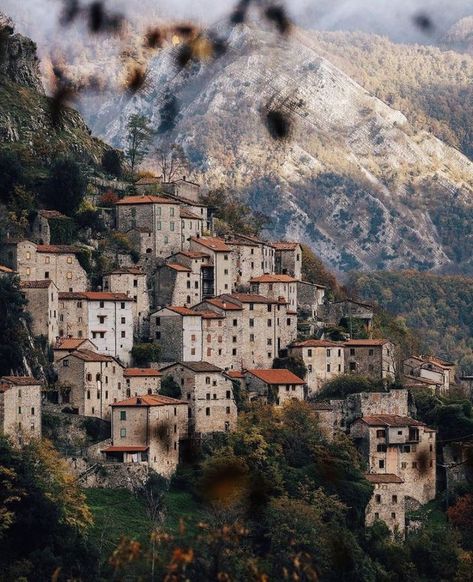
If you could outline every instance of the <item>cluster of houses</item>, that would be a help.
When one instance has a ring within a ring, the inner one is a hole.
[[[364,324],[369,337],[373,315],[371,307],[354,301],[328,303],[324,286],[302,280],[302,248],[298,242],[273,242],[238,233],[222,237],[214,236],[211,209],[199,201],[199,186],[184,179],[166,185],[155,179],[142,179],[136,184],[137,194],[117,200],[113,218],[114,228],[128,237],[139,254],[138,264],[131,264],[129,255],[119,255],[117,268],[103,275],[101,289],[92,290],[76,246],[51,244],[50,220],[61,218],[56,211],[40,211],[33,224],[30,240],[5,240],[0,251],[0,276],[17,275],[32,318],[32,332],[47,339],[53,350],[59,400],[78,414],[111,421],[111,438],[101,448],[103,462],[144,464],[167,477],[176,470],[182,444],[210,433],[234,430],[237,421],[236,388],[242,389],[250,400],[271,401],[276,407],[292,399],[313,399],[326,382],[344,374],[358,374],[388,384],[401,374],[409,387],[426,386],[445,393],[454,379],[454,366],[435,358],[412,357],[399,368],[395,346],[386,339],[349,339],[338,342],[307,337],[327,324],[353,317]],[[340,400],[313,404],[329,438],[337,431],[349,432],[365,457],[375,491],[367,511],[367,523],[381,518],[394,530],[404,531],[406,502],[424,503],[435,496],[435,432],[409,416],[407,389],[393,389],[389,392],[359,394]],[[20,444],[27,438],[41,435],[41,383],[30,377],[8,376],[0,379],[0,428]],[[138,368],[131,357],[134,342],[152,342],[160,346],[160,360]],[[307,372],[303,379],[287,369],[273,369],[273,361],[281,356],[302,361]],[[181,392],[178,399],[161,393],[164,382]]]

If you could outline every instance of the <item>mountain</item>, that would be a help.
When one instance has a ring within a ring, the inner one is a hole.
[[[471,269],[472,234],[473,164],[462,154],[427,132],[415,129],[403,114],[372,95],[321,55],[312,34],[297,30],[287,39],[253,26],[241,25],[228,32],[226,53],[211,64],[194,63],[180,71],[175,64],[176,49],[166,48],[150,63],[145,89],[132,97],[121,96],[109,101],[88,119],[98,134],[117,147],[125,145],[127,117],[136,112],[147,115],[158,132],[157,143],[166,147],[173,143],[181,143],[198,177],[213,187],[222,184],[271,217],[271,235],[297,238],[311,245],[322,258],[341,270],[382,268]],[[291,121],[292,129],[289,140],[276,140],[271,137],[264,120],[267,107],[285,112]],[[177,111],[175,118],[169,119],[169,111]]]
[[[92,136],[91,132],[78,112],[69,107],[62,108],[55,124],[53,114],[55,102],[45,94],[40,75],[38,58],[36,54],[36,46],[31,39],[15,33],[12,22],[0,13],[0,143],[5,149],[16,151],[24,158],[47,164],[59,156],[70,155],[78,160],[93,164],[99,164],[103,153],[109,147]]]
[[[447,47],[457,51],[473,54],[473,16],[470,16],[463,18],[454,24],[447,32],[442,39],[442,44]]]

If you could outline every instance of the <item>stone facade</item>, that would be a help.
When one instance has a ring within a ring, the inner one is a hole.
[[[251,285],[251,293],[263,295],[268,298],[278,300],[282,298],[287,302],[289,312],[296,314],[298,302],[297,297],[297,280],[288,275],[262,275],[262,276],[254,278],[250,281]]]
[[[295,242],[277,242],[272,245],[275,250],[275,273],[278,274],[289,275],[297,279],[301,279],[302,275],[302,248],[300,244]]]
[[[300,378],[288,370],[284,369],[252,369],[245,371],[245,378],[246,384],[249,394],[250,400],[260,399],[272,401],[277,405],[283,405],[287,402],[293,399],[304,400],[305,396],[305,382]]]
[[[223,374],[221,369],[205,361],[203,362],[181,362],[162,369],[163,376],[169,376],[181,386],[182,399],[188,402],[189,434],[198,437],[204,434],[215,432],[226,432],[234,429],[237,421],[237,410],[233,395],[233,389],[232,382]]]
[[[94,352],[98,352],[97,347],[94,343],[87,339],[82,338],[64,337],[57,337],[56,342],[53,348],[54,362],[57,362],[58,360],[71,353],[78,350],[86,350]]]
[[[148,336],[150,305],[147,279],[147,275],[140,268],[134,267],[125,267],[104,275],[103,280],[103,287],[105,291],[126,295],[133,300],[132,308],[133,318],[133,326],[134,336],[138,338]]]
[[[41,386],[39,382],[33,378],[28,376],[5,376],[0,378],[0,432],[10,438],[13,443],[18,446],[25,444],[33,438],[41,438]]]
[[[426,427],[424,423],[411,418],[397,415],[379,414],[364,416],[358,419],[352,424],[350,433],[368,463],[369,473],[398,475],[404,482],[403,489],[406,498],[412,498],[418,504],[423,504],[433,499],[436,493],[436,464],[435,431]]]
[[[373,484],[374,489],[372,497],[367,506],[365,512],[365,522],[366,526],[372,526],[376,520],[381,520],[386,524],[393,534],[404,537],[405,533],[405,497],[402,479],[396,475],[392,474],[368,474],[364,476],[369,482]]]
[[[350,340],[345,343],[345,372],[369,377],[376,380],[394,381],[396,374],[396,362],[395,347],[389,340]]]
[[[209,256],[209,265],[213,267],[213,275],[214,287],[212,291],[208,290],[206,296],[218,295],[225,293],[230,293],[234,288],[234,283],[236,279],[236,274],[234,271],[234,264],[231,258],[232,248],[226,244],[224,240],[216,237],[192,237],[190,243],[190,250],[206,254]]]
[[[180,206],[178,202],[162,196],[148,195],[127,196],[116,202],[117,216],[117,227],[119,231],[126,233],[136,228],[140,233],[145,229],[149,235],[149,245],[144,250],[144,255],[163,258],[182,249],[181,231]]]
[[[320,307],[319,314],[322,319],[329,324],[337,326],[342,322],[346,322],[349,328],[350,319],[359,320],[363,323],[367,332],[369,333],[372,327],[373,316],[374,316],[373,306],[352,300],[342,300],[344,301],[339,301],[328,303]]]
[[[413,356],[403,361],[403,375],[411,382],[417,381],[421,383],[427,383],[435,386],[438,394],[448,394],[451,384],[455,384],[455,364],[430,356]]]
[[[124,371],[124,377],[127,396],[136,396],[146,394],[155,394],[159,392],[161,385],[161,372],[152,368],[126,368]]]
[[[102,451],[108,462],[131,463],[144,463],[161,475],[168,478],[174,473],[179,461],[179,441],[181,436],[186,436],[187,414],[187,403],[160,395],[143,395],[118,402],[112,405],[112,444]]]
[[[264,274],[264,259],[262,246],[254,242],[249,241],[236,238],[230,238],[226,240],[226,244],[230,247],[233,272],[235,273],[235,289],[239,291],[249,291],[250,281],[254,278]]]
[[[126,387],[124,379],[122,365],[112,357],[87,350],[78,350],[65,356],[57,362],[58,381],[61,385],[69,387],[70,391],[63,396],[63,401],[78,410],[78,414],[106,419],[110,419],[110,405],[126,397]]]
[[[202,361],[202,318],[200,314],[184,307],[179,307],[171,306],[159,310],[153,313],[150,318],[150,335],[152,340],[161,346],[161,360],[164,362],[189,361]]]
[[[51,241],[51,235],[50,220],[70,221],[72,219],[55,210],[39,210],[32,222],[31,227],[31,240],[36,243],[42,245],[50,245]]]
[[[29,241],[22,241],[18,243],[5,243],[0,251],[0,255],[9,267],[17,271],[22,281],[33,281],[49,279],[54,282],[60,292],[76,292],[85,291],[88,286],[87,275],[76,258],[77,248],[72,246],[62,245],[38,245]]]
[[[303,319],[313,319],[319,315],[321,307],[324,303],[326,289],[324,286],[304,281],[297,280],[297,300],[298,302],[297,307],[299,316]]]
[[[28,302],[27,309],[32,318],[32,331],[35,336],[41,336],[45,337],[50,345],[55,342],[59,332],[58,320],[59,316],[58,287],[50,280],[44,280],[40,281],[25,281],[20,284],[22,294]]]
[[[320,391],[324,383],[344,373],[344,348],[343,344],[324,340],[307,340],[290,345],[288,352],[289,356],[302,359],[307,369],[306,381],[308,386],[309,394],[315,394]]]
[[[88,338],[96,345],[99,352],[118,358],[125,364],[130,363],[131,357],[130,353],[133,345],[133,299],[124,294],[107,292],[86,292],[82,293],[59,293],[59,337],[69,336],[79,338]]]

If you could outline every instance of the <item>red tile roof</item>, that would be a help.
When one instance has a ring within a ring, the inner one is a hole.
[[[278,274],[263,274],[263,275],[250,279],[250,283],[286,283],[297,282],[297,279],[291,276],[284,274],[276,275]]]
[[[242,379],[245,377],[243,373],[243,372],[235,370],[229,370],[224,373],[231,378],[238,379]]]
[[[196,313],[199,313],[202,317],[204,319],[223,319],[226,318],[222,315],[210,310],[198,311],[196,309]]]
[[[1,376],[0,381],[9,383],[20,386],[29,386],[34,385],[34,386],[42,384],[41,382],[30,376]]]
[[[48,280],[26,281],[21,281],[20,284],[20,288],[29,289],[47,289],[53,283],[51,280],[47,279]]]
[[[177,253],[174,254],[176,255],[180,255],[178,254],[191,258],[207,258],[210,256],[209,255],[203,252],[197,251],[180,251]]]
[[[223,239],[216,237],[191,237],[191,241],[195,242],[199,244],[216,252],[230,252],[231,248],[227,245]]]
[[[228,311],[233,311],[237,310],[241,312],[242,308],[241,306],[231,302],[230,301],[221,299],[217,297],[218,298],[214,298],[208,299],[205,302],[215,306],[223,310]]]
[[[389,342],[391,340],[383,339],[353,339],[345,342],[345,346],[352,347],[362,347],[381,346]]]
[[[196,373],[201,373],[222,372],[222,369],[212,364],[205,361],[189,362],[184,361],[180,362],[176,362],[165,366],[160,369],[165,370],[177,366],[182,366],[187,368]]]
[[[176,201],[170,199],[162,196],[150,195],[137,195],[133,196],[126,196],[115,203],[117,205],[126,205],[149,204],[162,204],[179,205]]]
[[[260,379],[267,384],[293,384],[302,385],[306,382],[300,378],[287,369],[253,369],[246,371]]]
[[[365,477],[369,482],[377,484],[386,484],[393,483],[400,484],[404,482],[400,477],[394,474],[384,473],[386,474],[365,474]]]
[[[187,402],[169,397],[161,395],[147,395],[137,396],[118,402],[111,404],[112,407],[117,407],[128,406],[132,407],[141,406],[150,407],[159,406],[174,405],[172,406],[181,405],[187,405]]]
[[[297,249],[300,245],[299,243],[295,242],[278,241],[271,244],[276,250],[285,251],[292,251]]]
[[[74,350],[78,349],[84,343],[88,341],[94,343],[86,338],[60,338],[56,343],[53,350]]]
[[[190,272],[193,271],[189,268],[185,266],[178,263],[167,263],[166,266],[176,271],[183,272]]]
[[[327,340],[309,339],[302,341],[293,343],[290,347],[297,348],[303,347],[312,348],[317,348],[321,347],[326,348],[335,347],[333,348],[339,347],[343,347],[344,343],[339,343]]]
[[[97,353],[87,349],[79,349],[63,357],[60,361],[70,357],[76,357],[81,360],[87,362],[110,362],[117,361],[111,356]]]
[[[179,314],[183,316],[199,316],[201,315],[197,312],[192,310],[186,307],[180,306],[167,306],[166,308]]]
[[[422,422],[414,419],[410,417],[397,415],[379,414],[381,415],[369,415],[361,417],[359,420],[370,426],[400,427],[415,426],[424,426],[426,425]]]
[[[59,300],[70,299],[86,300],[93,301],[118,301],[122,302],[127,301],[133,301],[132,298],[123,293],[101,292],[94,292],[91,291],[87,292],[59,292]]]
[[[74,254],[79,252],[80,248],[70,245],[37,245],[36,250],[38,253],[61,254]]]
[[[102,452],[108,453],[121,452],[131,452],[129,453],[138,452],[145,452],[150,448],[146,446],[110,446],[105,449],[102,449]]]
[[[250,303],[273,304],[288,304],[283,298],[275,299],[268,298],[262,295],[256,294],[238,293],[234,293],[228,296],[229,300],[233,298],[240,302],[245,304]]]
[[[161,376],[161,372],[159,370],[152,368],[126,368],[124,371],[124,377],[146,377],[150,376],[156,377]]]

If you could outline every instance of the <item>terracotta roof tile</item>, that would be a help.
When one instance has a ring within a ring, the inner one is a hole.
[[[361,417],[359,420],[370,426],[400,427],[415,426],[425,426],[425,423],[414,419],[410,417],[397,415],[379,414],[381,415],[369,415]]]
[[[384,473],[386,474],[365,474],[365,477],[369,482],[377,484],[390,484],[388,483],[397,484],[405,483],[400,477],[394,474]]]
[[[82,338],[59,338],[54,346],[54,350],[74,350],[78,349],[81,345],[90,340]]]
[[[31,376],[1,376],[0,381],[9,383],[20,386],[32,386],[41,385],[41,382],[37,380]]]
[[[91,350],[85,349],[79,349],[63,357],[60,361],[70,357],[76,357],[81,360],[87,362],[111,362],[116,360],[112,356],[108,356],[103,354],[100,354]]]
[[[350,347],[361,347],[380,346],[384,345],[390,341],[386,339],[352,339],[344,342],[345,346]]]
[[[292,251],[297,249],[300,245],[299,243],[295,242],[278,241],[271,244],[276,250],[285,251]]]
[[[53,284],[52,280],[46,279],[48,280],[26,281],[21,281],[20,284],[20,288],[27,289],[45,289],[49,288],[50,285]]]
[[[132,298],[123,293],[101,292],[94,292],[91,291],[87,292],[59,292],[59,300],[65,300],[69,299],[76,300],[103,301],[118,301],[122,302],[127,301],[133,301]]]
[[[178,263],[168,263],[164,266],[166,266],[176,271],[183,272],[191,272],[193,271],[189,268],[185,266]]]
[[[69,218],[57,210],[39,210],[39,215],[46,219],[61,218]]]
[[[156,377],[161,376],[161,372],[159,370],[152,368],[126,368],[124,371],[124,377],[149,377],[151,376]]]
[[[195,259],[198,258],[209,258],[209,255],[203,252],[197,251],[179,251],[179,252],[172,256],[181,255],[186,256],[186,257]]]
[[[222,372],[222,369],[210,363],[203,361],[196,362],[176,362],[167,366],[165,366],[160,370],[164,370],[171,367],[178,366],[183,366],[197,373]]]
[[[169,397],[157,394],[149,395],[145,395],[137,396],[118,402],[111,404],[112,407],[119,406],[130,406],[132,407],[139,406],[154,407],[152,406],[181,405],[187,405],[187,402]]]
[[[175,201],[163,196],[149,195],[136,195],[132,196],[126,196],[115,203],[117,205],[126,205],[149,204],[164,204],[177,205],[179,204]]]
[[[231,248],[227,245],[223,239],[216,237],[191,237],[191,241],[195,242],[215,252],[230,252]]]
[[[221,299],[221,298],[216,297],[216,298],[207,299],[206,302],[219,308],[226,311],[241,311],[242,307],[241,306],[231,302],[231,301]]]
[[[105,453],[124,452],[128,452],[132,453],[137,452],[145,452],[150,448],[146,446],[110,446],[105,449],[100,450]]]
[[[142,269],[141,267],[133,267],[129,266],[131,267],[121,267],[107,273],[106,274],[106,275],[119,274],[123,274],[142,275],[146,275],[146,274]]]
[[[274,274],[263,274],[263,275],[250,279],[250,283],[286,283],[297,282],[297,279],[291,276],[283,274],[279,275]]]
[[[80,251],[78,247],[70,245],[37,245],[35,250],[39,253],[60,254],[74,254]]]
[[[260,379],[267,384],[293,384],[302,385],[306,382],[300,378],[287,369],[253,369],[246,371]]]
[[[229,370],[224,373],[231,378],[238,379],[242,379],[246,377],[242,371],[234,370]]]
[[[278,300],[265,297],[265,296],[257,294],[238,293],[234,293],[228,296],[221,296],[222,298],[225,297],[236,299],[238,301],[245,304],[248,303],[276,304],[287,303],[284,299],[278,299]]]
[[[181,306],[167,306],[166,308],[179,314],[183,316],[200,316],[199,312],[194,311],[189,308]]]
[[[341,348],[345,345],[343,343],[339,343],[327,340],[313,339],[310,339],[294,343],[289,347],[296,348],[304,347],[311,348],[320,348],[318,347],[327,348]]]

